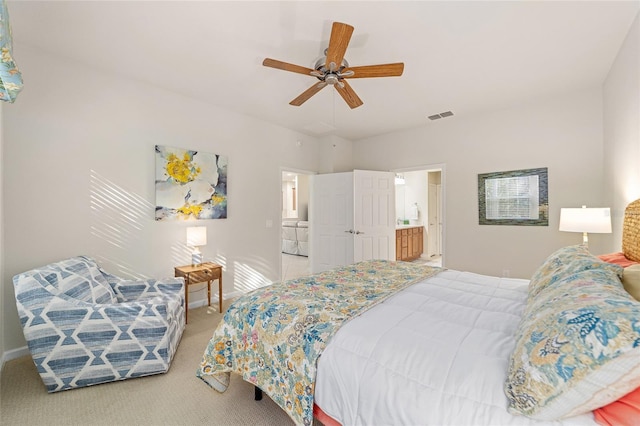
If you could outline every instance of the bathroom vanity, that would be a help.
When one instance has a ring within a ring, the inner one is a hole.
[[[396,227],[396,260],[411,261],[419,258],[423,252],[423,242],[424,226],[406,225]]]

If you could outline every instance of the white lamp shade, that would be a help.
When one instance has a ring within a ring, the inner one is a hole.
[[[604,233],[611,233],[612,229],[610,212],[610,208],[586,208],[561,208],[559,230],[569,232]]]
[[[193,247],[205,246],[207,243],[207,228],[204,226],[200,226],[196,227],[187,227],[187,245]]]

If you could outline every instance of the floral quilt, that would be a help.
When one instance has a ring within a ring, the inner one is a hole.
[[[443,269],[405,262],[375,260],[361,262],[313,275],[267,286],[244,295],[230,306],[208,345],[196,375],[216,390],[223,392],[229,384],[229,372],[235,372],[264,391],[289,414],[296,424],[310,425],[313,419],[314,389],[317,361],[330,339],[346,321],[361,314],[400,290],[438,273]]]

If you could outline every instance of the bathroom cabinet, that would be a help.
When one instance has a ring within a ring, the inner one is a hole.
[[[423,252],[423,236],[424,228],[421,226],[417,226],[413,227],[404,227],[396,229],[396,260],[411,261],[419,258]]]

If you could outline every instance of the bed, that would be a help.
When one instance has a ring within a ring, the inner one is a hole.
[[[563,247],[550,255],[529,280],[500,278],[403,262],[367,261],[260,289],[243,296],[231,305],[205,350],[197,375],[217,391],[224,391],[229,384],[229,373],[236,372],[267,394],[288,413],[296,424],[311,424],[314,416],[326,425],[400,425],[436,424],[440,425],[639,424],[633,407],[640,408],[640,303],[631,296],[638,260],[633,253],[638,246],[640,200],[629,205],[625,215],[623,255],[627,254],[626,247],[632,246],[627,268],[593,257],[584,246]]]

